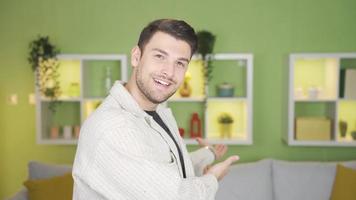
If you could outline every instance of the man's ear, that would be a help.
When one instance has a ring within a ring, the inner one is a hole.
[[[131,53],[131,64],[133,67],[137,67],[141,57],[141,51],[139,47],[137,46],[136,46],[132,48]]]

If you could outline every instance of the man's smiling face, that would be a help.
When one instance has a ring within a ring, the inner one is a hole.
[[[163,32],[156,32],[141,51],[138,46],[133,51],[132,65],[135,71],[135,77],[137,86],[141,95],[142,100],[155,104],[161,103],[165,101],[176,92],[183,80],[191,57],[191,49],[188,43],[182,40],[177,39],[170,35]]]

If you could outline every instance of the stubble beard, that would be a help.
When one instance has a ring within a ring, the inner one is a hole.
[[[136,83],[138,87],[138,88],[145,97],[151,102],[155,104],[159,104],[164,102],[172,96],[177,91],[175,90],[173,91],[167,95],[160,98],[156,95],[154,94],[155,92],[148,87],[148,84],[146,84],[142,81],[142,77],[140,77],[140,73],[139,71],[136,75]],[[152,77],[151,74],[150,77]]]

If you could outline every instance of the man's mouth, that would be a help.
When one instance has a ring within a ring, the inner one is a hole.
[[[164,86],[168,86],[172,84],[170,83],[169,82],[158,79],[154,79],[155,82]]]

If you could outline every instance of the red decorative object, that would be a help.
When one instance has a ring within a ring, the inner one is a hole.
[[[198,113],[193,113],[192,116],[190,123],[190,136],[191,138],[202,137],[202,132],[201,121],[198,115]]]
[[[55,126],[51,127],[50,137],[51,139],[55,139],[59,138],[59,127],[58,126]]]
[[[184,137],[185,130],[184,129],[184,128],[179,128],[179,133],[182,138]]]
[[[76,139],[80,138],[79,137],[80,130],[80,126],[79,125],[75,125],[77,126],[74,126],[74,134]]]

